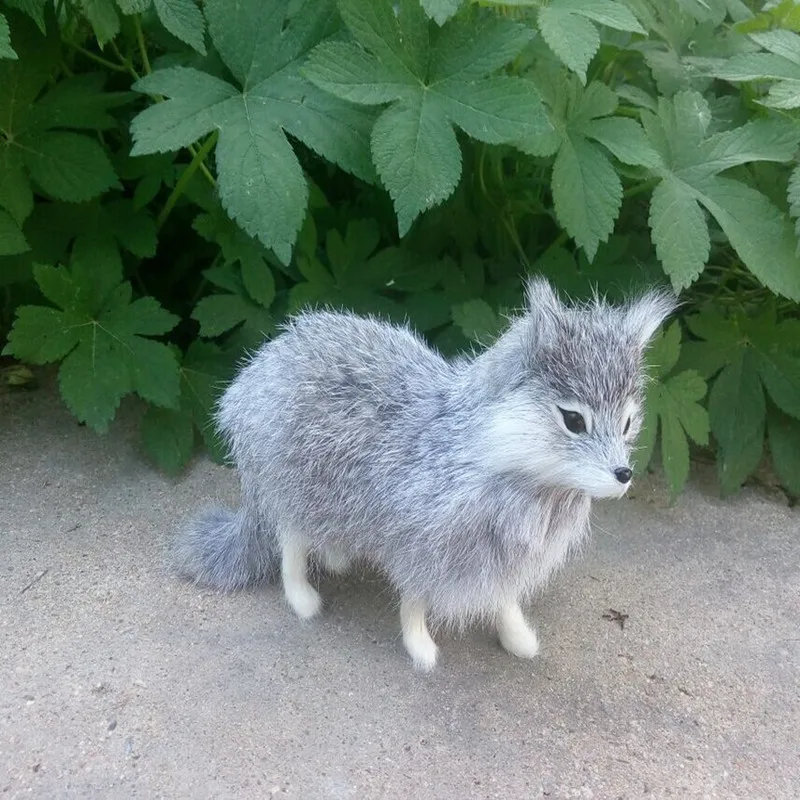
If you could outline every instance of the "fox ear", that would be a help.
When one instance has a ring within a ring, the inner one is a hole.
[[[564,311],[564,307],[549,282],[542,277],[528,279],[525,288],[528,316],[531,327],[531,331],[536,342],[540,343],[552,340],[555,334],[557,321]]]
[[[640,349],[644,349],[660,326],[670,315],[676,311],[680,304],[676,296],[665,290],[651,290],[631,301],[626,310],[625,323],[627,329]]]

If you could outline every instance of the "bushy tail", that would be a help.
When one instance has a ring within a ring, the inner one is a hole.
[[[242,508],[237,513],[225,508],[216,507],[205,511],[182,531],[175,543],[173,552],[175,567],[181,576],[197,583],[226,591],[232,591],[270,578],[276,571],[278,560],[274,531],[268,530]]]

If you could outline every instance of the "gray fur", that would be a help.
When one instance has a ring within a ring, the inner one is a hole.
[[[352,314],[318,311],[302,313],[255,353],[221,398],[217,419],[242,480],[242,500],[239,512],[211,511],[191,526],[176,547],[182,575],[228,591],[269,577],[275,570],[280,545],[289,537],[301,536],[312,554],[343,553],[378,566],[403,596],[421,598],[434,621],[455,624],[497,615],[506,604],[523,601],[542,585],[588,532],[591,498],[621,496],[627,488],[613,477],[613,469],[626,466],[641,423],[644,346],[676,304],[671,295],[654,291],[617,308],[598,298],[584,305],[563,305],[545,281],[530,282],[527,307],[493,346],[473,358],[445,361],[410,330]],[[592,430],[576,437],[564,428],[558,406],[585,409]],[[633,415],[627,437],[621,432],[630,411]]]

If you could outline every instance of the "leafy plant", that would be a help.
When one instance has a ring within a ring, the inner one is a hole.
[[[651,460],[657,436],[659,432],[663,468],[673,496],[678,494],[688,479],[690,468],[689,440],[701,445],[708,445],[709,424],[708,413],[700,404],[707,391],[706,382],[695,369],[674,370],[679,359],[681,334],[679,323],[675,322],[654,339],[649,351],[650,373],[651,382],[648,388],[645,423],[639,441],[639,448],[636,456],[638,465],[647,466]]]
[[[640,473],[658,458],[673,497],[690,475],[693,448],[715,456],[722,492],[733,492],[767,460],[789,494],[800,495],[800,8],[789,0],[765,5],[711,0],[239,0],[0,0],[0,322],[6,354],[24,363],[2,368],[8,386],[33,384],[23,364],[58,364],[60,394],[76,417],[100,433],[108,428],[123,397],[134,393],[146,407],[141,421],[142,447],[163,470],[177,475],[201,443],[218,460],[225,455],[210,424],[216,399],[242,355],[276,332],[288,314],[308,305],[331,305],[410,322],[446,355],[490,344],[521,301],[525,273],[545,274],[563,291],[580,299],[599,289],[616,299],[653,282],[669,282],[681,295],[683,312],[655,340],[649,354],[651,378],[637,464]]]

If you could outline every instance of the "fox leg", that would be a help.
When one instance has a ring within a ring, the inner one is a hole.
[[[412,659],[416,668],[422,671],[431,671],[436,664],[438,649],[428,630],[425,618],[425,603],[418,599],[404,596],[401,600],[400,615],[404,646]]]
[[[514,602],[506,605],[500,612],[497,619],[497,629],[501,645],[508,652],[521,658],[531,658],[535,657],[539,649],[538,637],[535,631],[526,620],[518,602]]]
[[[281,572],[285,596],[289,604],[298,616],[303,619],[310,619],[320,611],[322,603],[320,595],[309,583],[307,577],[308,545],[304,537],[292,531],[284,531],[282,538],[282,553]]]

